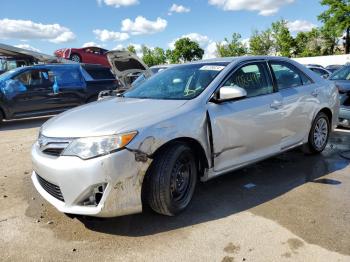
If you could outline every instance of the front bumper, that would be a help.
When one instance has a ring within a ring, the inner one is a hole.
[[[137,213],[142,212],[141,191],[144,176],[151,162],[150,158],[146,162],[136,161],[134,153],[126,149],[117,152],[112,154],[88,160],[83,160],[77,157],[65,156],[56,157],[43,154],[36,143],[32,148],[32,157],[33,167],[32,180],[34,185],[38,191],[43,197],[60,211],[66,213],[102,217],[111,217]],[[86,202],[84,200],[94,193],[94,188],[102,184],[106,185],[101,199],[98,204],[86,206]],[[44,180],[60,189],[64,201],[60,200],[47,188],[42,186]]]

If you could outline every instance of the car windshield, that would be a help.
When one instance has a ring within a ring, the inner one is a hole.
[[[124,97],[133,98],[158,99],[181,100],[189,100],[194,98],[203,92],[203,91],[225,67],[228,63],[210,63],[206,64],[203,63],[199,64],[194,64],[182,65],[162,71],[153,76],[148,80],[143,82],[124,93]]]
[[[21,68],[15,68],[17,69],[13,69],[2,74],[0,74],[0,80],[6,80],[11,77],[14,73],[21,70]]]
[[[350,80],[350,66],[345,66],[347,67],[344,67],[334,73],[330,78],[332,80]]]

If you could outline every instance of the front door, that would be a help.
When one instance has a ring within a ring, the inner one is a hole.
[[[213,142],[214,164],[214,171],[220,172],[243,165],[279,152],[281,148],[280,144],[281,142],[283,128],[282,107],[282,96],[277,92],[275,92],[266,62],[254,62],[243,65],[235,71],[222,86],[238,86],[247,90],[247,97],[240,100],[221,103],[209,103],[209,113],[211,121]]]

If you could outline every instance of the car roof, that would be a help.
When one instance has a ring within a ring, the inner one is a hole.
[[[56,63],[58,64],[40,64],[28,66],[23,67],[21,68],[30,69],[48,68],[59,67],[76,68],[80,67],[89,68],[105,68],[109,69],[110,68],[97,64],[86,64],[80,63],[82,64],[74,63],[64,64],[60,64]]]
[[[208,59],[200,60],[188,63],[191,64],[197,64],[216,63],[225,63],[240,62],[256,60],[272,60],[285,61],[289,61],[290,59],[285,57],[279,56],[242,56],[238,57],[223,57]]]

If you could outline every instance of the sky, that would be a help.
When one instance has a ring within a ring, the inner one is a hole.
[[[318,0],[174,0],[58,0],[11,0],[1,2],[0,25],[0,42],[24,48],[40,51],[47,54],[51,54],[58,49],[68,47],[81,47],[91,45],[101,46],[107,49],[117,49],[124,48],[131,44],[135,45],[138,49],[144,44],[150,47],[172,48],[176,39],[185,36],[197,41],[205,51],[205,58],[215,57],[216,42],[222,42],[225,37],[229,37],[235,32],[241,34],[243,41],[248,39],[253,30],[263,30],[269,27],[271,23],[282,18],[288,21],[288,26],[294,35],[299,31],[308,31],[320,24],[317,17],[325,8],[320,5]]]

